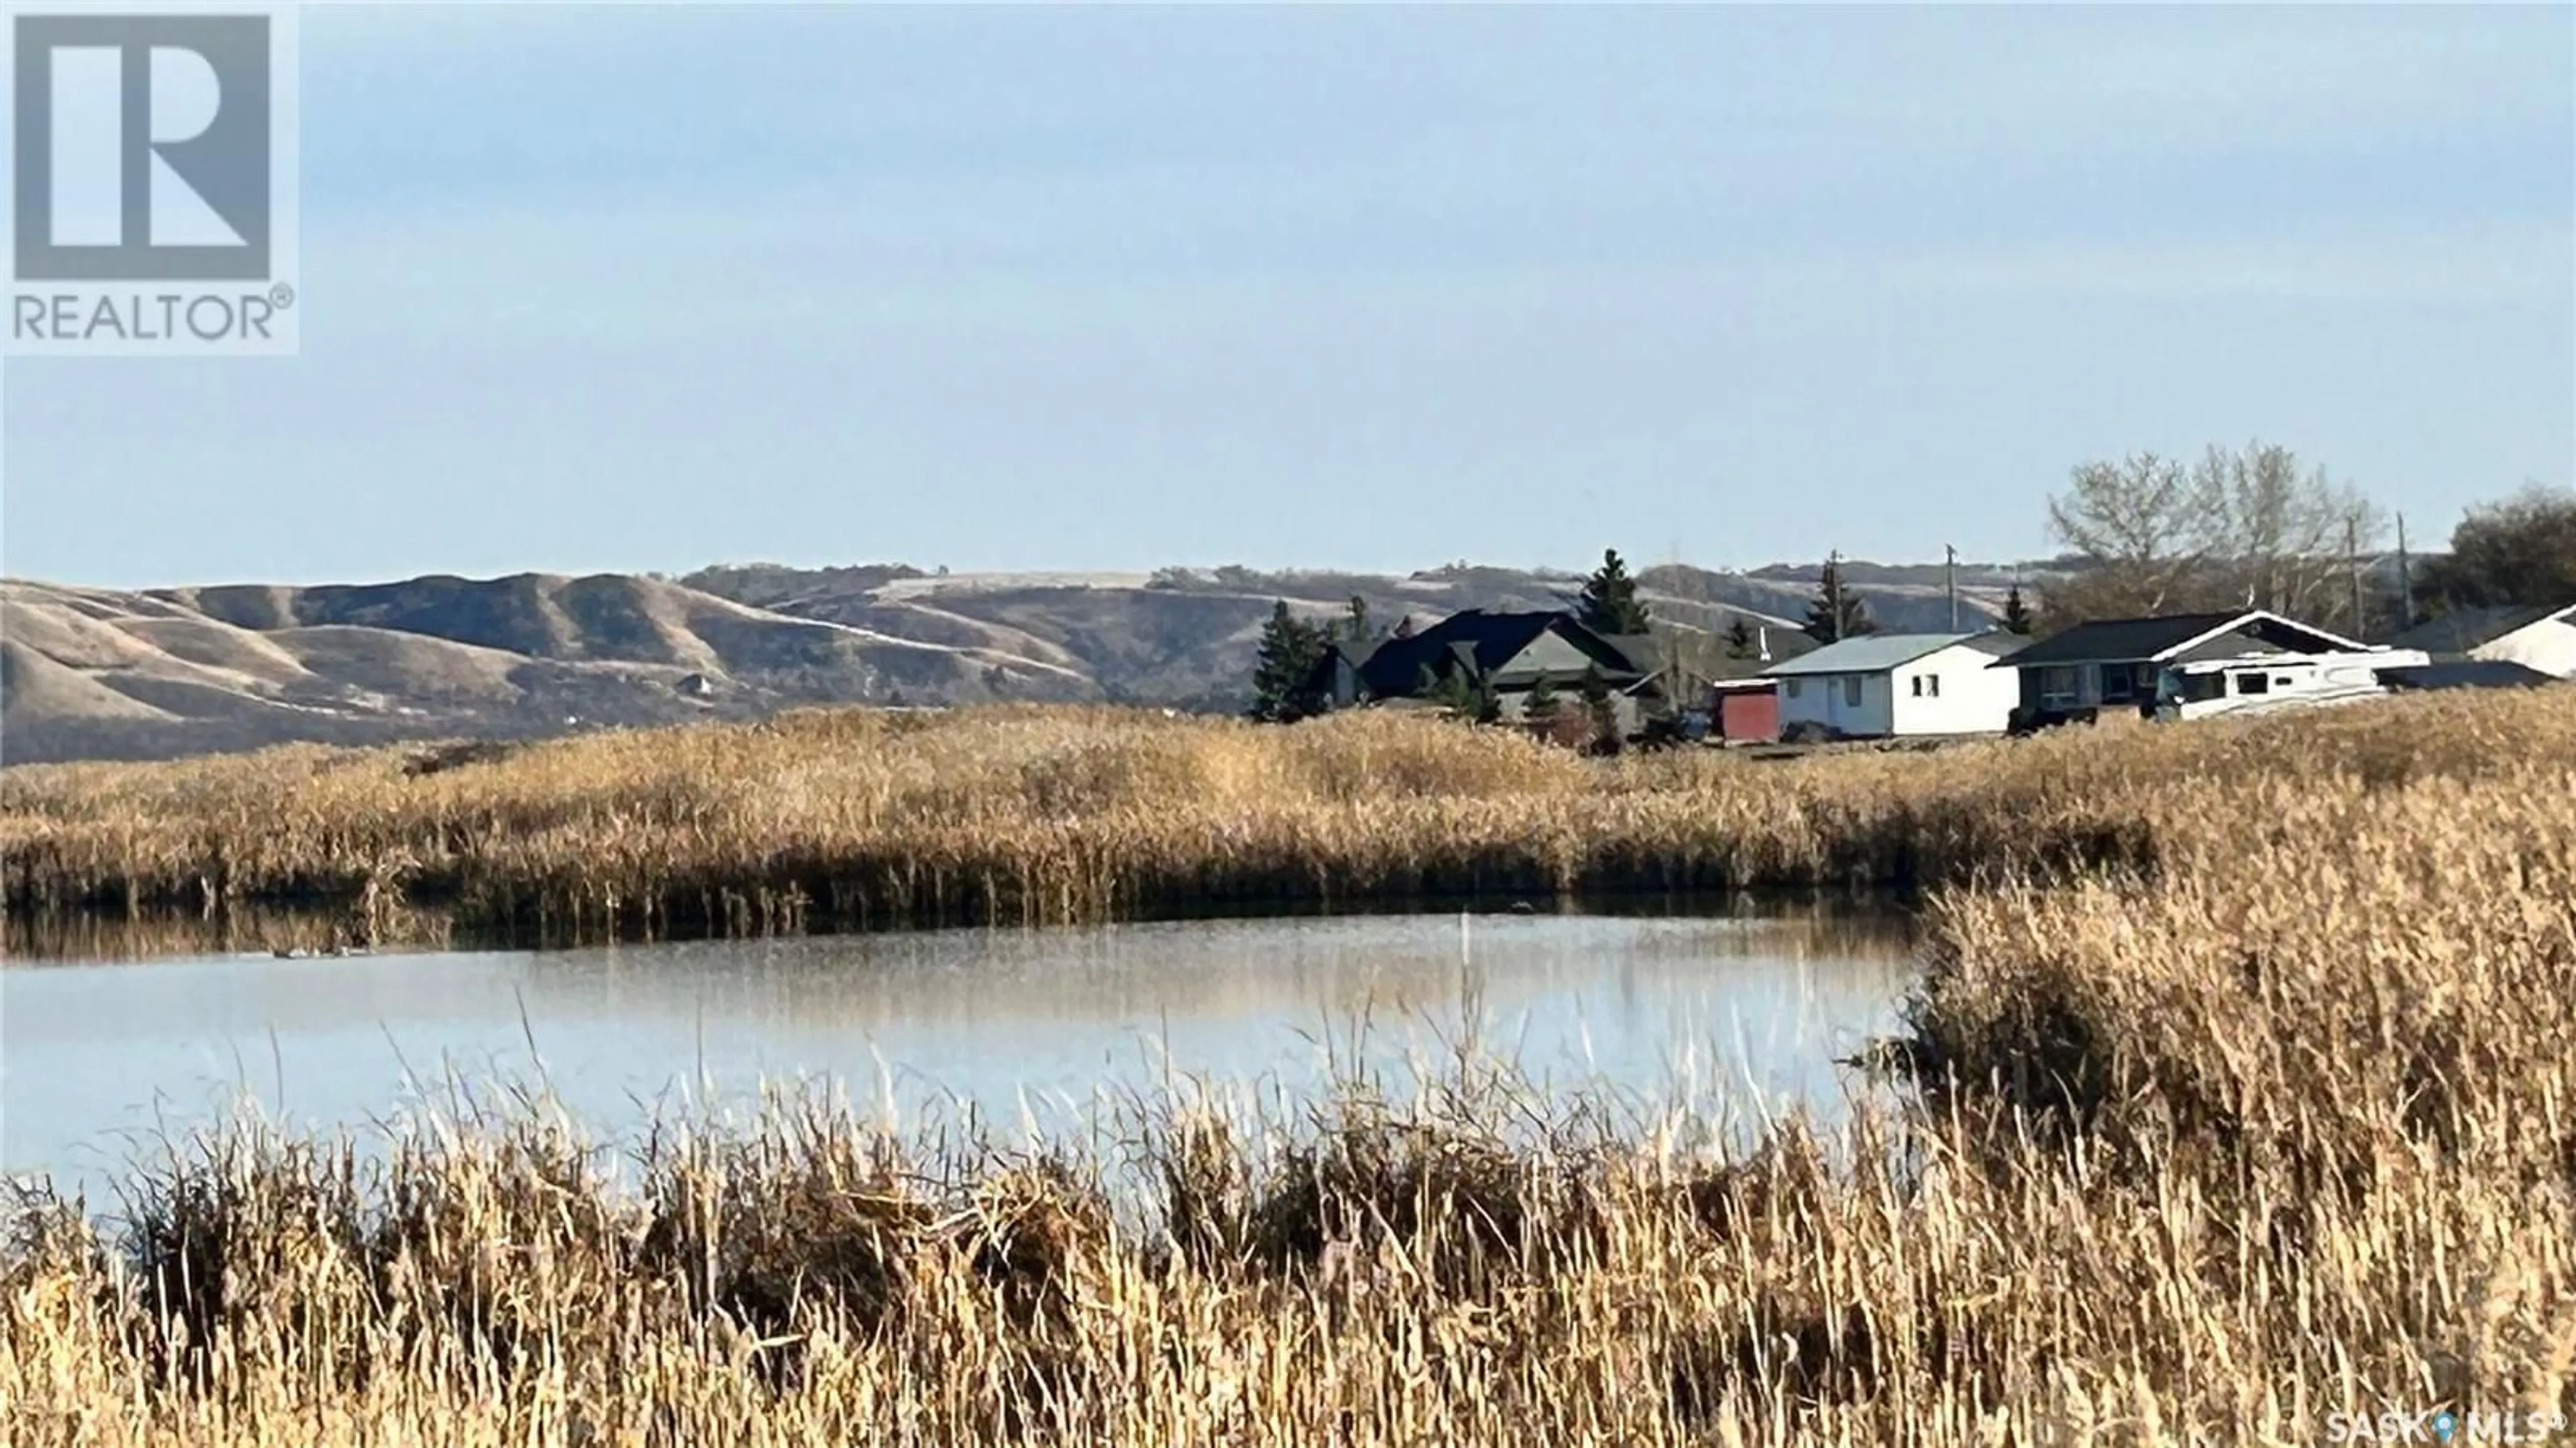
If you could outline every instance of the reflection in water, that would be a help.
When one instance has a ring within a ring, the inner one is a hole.
[[[271,909],[244,903],[210,916],[185,911],[69,911],[0,920],[0,954],[12,961],[114,962],[166,957],[297,951],[317,953],[365,940],[365,927],[353,910]],[[447,948],[456,932],[449,917],[433,910],[380,909],[378,926],[413,949]]]
[[[1551,1087],[1600,1086],[1649,1098],[1839,1101],[1838,1058],[1888,1028],[1913,969],[1901,928],[1875,921],[1657,919],[1499,914],[1206,921],[1030,931],[953,931],[499,953],[415,954],[308,960],[238,957],[127,965],[17,967],[0,973],[6,1072],[0,1167],[97,1185],[145,1134],[198,1125],[243,1094],[298,1125],[354,1125],[448,1093],[454,1081],[542,1081],[588,1126],[614,1135],[690,1098],[733,1099],[775,1080],[821,1081],[905,1120],[971,1109],[989,1121],[1074,1130],[1104,1101],[1157,1092],[1177,1076],[1255,1085],[1284,1102],[1352,1070],[1395,1076],[1436,1064],[1463,1041]]]

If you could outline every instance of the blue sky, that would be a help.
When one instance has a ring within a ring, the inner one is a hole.
[[[2042,554],[2042,499],[2084,458],[2265,437],[2328,465],[2439,538],[2468,503],[2535,479],[2566,483],[2576,451],[2576,9],[1280,9],[447,8],[307,8],[302,27],[302,355],[291,360],[10,362],[0,560],[12,574],[111,585],[686,568],[724,559],[1100,570],[1230,562],[1407,570],[1453,559],[1579,567],[1604,547],[1733,567],[1841,551],[1885,559]]]

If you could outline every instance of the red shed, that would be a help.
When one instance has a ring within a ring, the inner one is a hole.
[[[1776,742],[1779,737],[1779,714],[1776,682],[1750,678],[1719,681],[1711,685],[1710,737],[1729,742]]]

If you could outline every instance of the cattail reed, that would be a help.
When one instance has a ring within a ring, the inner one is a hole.
[[[1294,1120],[1246,1119],[1195,1099],[1136,1103],[1131,1143],[1052,1154],[952,1138],[918,1141],[791,1099],[746,1122],[682,1123],[617,1156],[529,1106],[357,1151],[240,1128],[138,1165],[122,1210],[104,1218],[37,1196],[19,1204],[0,1252],[0,1438],[21,1444],[602,1443],[1980,1443],[2323,1442],[2360,1420],[2447,1410],[2531,1435],[2576,1414],[2576,735],[2548,696],[2355,708],[2303,720],[1779,765],[1701,758],[1595,766],[1510,741],[1365,719],[1285,732],[1030,712],[909,727],[850,717],[553,746],[410,781],[385,757],[291,752],[250,761],[12,779],[13,828],[57,832],[35,880],[116,880],[226,844],[237,881],[382,871],[567,870],[566,897],[716,878],[813,888],[867,840],[910,842],[870,867],[976,898],[984,876],[1116,902],[1140,880],[1371,879],[1444,868],[1685,871],[1689,861],[1945,879],[1925,907],[1923,984],[1847,1120],[1779,1122],[1750,1142],[1690,1116],[1536,1093],[1478,1072],[1404,1100],[1354,1082]],[[223,833],[259,779],[283,802],[273,839]]]
[[[1174,908],[1301,906],[1472,893],[1544,896],[1825,887],[1919,889],[1976,878],[2155,867],[2207,807],[2206,782],[2225,779],[2273,795],[2491,776],[2523,759],[2576,757],[2576,709],[2546,691],[2532,696],[2395,700],[2252,724],[2088,731],[1919,752],[1857,749],[1788,761],[1693,749],[1596,762],[1506,731],[1362,712],[1284,728],[1105,709],[996,708],[933,716],[818,710],[762,723],[603,734],[509,747],[351,751],[305,746],[174,763],[41,766],[0,770],[0,875],[10,916],[168,909],[203,915],[267,905],[327,905],[359,940],[384,940],[456,926],[561,936],[765,932],[938,923],[1081,923]]]

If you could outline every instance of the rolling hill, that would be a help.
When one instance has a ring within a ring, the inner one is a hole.
[[[1122,701],[1208,709],[1240,708],[1261,625],[1281,598],[1305,614],[1340,614],[1358,597],[1377,622],[1430,621],[1462,608],[1556,607],[1580,586],[1576,575],[1456,565],[1403,575],[1165,569],[1151,574],[931,574],[897,564],[805,570],[756,564],[713,567],[685,577],[525,574],[483,580],[437,575],[379,584],[296,587],[257,584],[122,591],[0,579],[0,758],[12,761],[168,756],[305,740],[356,744],[425,737],[522,737],[590,727],[754,717],[802,703],[957,704],[1001,699]],[[1739,615],[1760,627],[1792,628],[1813,588],[1813,568],[1731,573],[1668,565],[1643,571],[1640,589],[1655,614],[1685,633],[1713,634]],[[1938,569],[1854,583],[1883,626],[1909,630],[1947,625]],[[1977,627],[2000,607],[2004,575],[1962,567],[1962,623]]]

